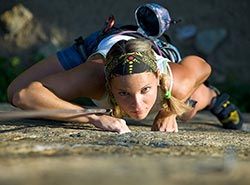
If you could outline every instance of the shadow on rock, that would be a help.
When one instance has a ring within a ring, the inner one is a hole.
[[[58,128],[71,129],[75,129],[79,130],[80,129],[85,130],[100,131],[100,129],[94,127],[93,125],[89,124],[83,124],[70,122],[56,121],[51,120],[33,119],[23,119],[21,120],[4,121],[0,121],[0,126],[1,128],[0,133],[4,133],[14,131],[20,130],[33,127],[41,127]],[[4,126],[8,126],[9,127],[5,129]],[[12,127],[10,129],[10,126],[14,126]]]

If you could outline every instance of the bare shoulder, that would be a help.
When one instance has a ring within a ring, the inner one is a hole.
[[[178,64],[174,63],[170,63],[170,67],[172,71],[174,80],[173,93],[176,94],[176,97],[180,97],[182,99],[187,95],[189,95],[192,91],[194,89],[206,80],[209,76],[211,72],[211,68],[209,64],[203,59],[197,56],[190,56],[183,58],[183,60]]]
[[[194,70],[198,69],[197,70],[203,69],[210,68],[209,64],[202,58],[198,56],[193,55],[189,55],[191,56],[188,56],[184,58],[183,59],[180,64],[181,65],[186,67],[187,68],[192,68]]]
[[[179,76],[182,78],[191,76],[195,76],[198,78],[201,74],[202,73],[209,73],[210,75],[211,69],[211,68],[209,64],[203,59],[200,57],[192,55],[191,55],[184,58],[183,58],[181,62],[177,64],[175,63],[170,63],[170,66],[175,76]]]
[[[103,95],[105,90],[104,65],[102,61],[98,60],[93,60],[84,63],[70,70],[51,75],[40,80],[42,84],[54,93],[61,98],[67,100],[71,100],[78,97],[86,97],[98,99]]]

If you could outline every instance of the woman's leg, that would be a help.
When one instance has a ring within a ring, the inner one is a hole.
[[[224,128],[229,129],[241,129],[243,124],[243,118],[241,113],[238,107],[229,101],[229,95],[225,93],[220,93],[218,92],[213,88],[208,87],[203,84],[191,95],[190,99],[197,101],[196,105],[194,107],[191,111],[184,114],[181,118],[182,120],[186,121],[194,117],[198,111],[203,110],[201,109],[207,108],[215,115],[222,124]]]
[[[191,96],[190,99],[196,101],[198,101],[197,102],[192,110],[184,114],[181,118],[182,120],[186,121],[191,119],[195,116],[198,111],[202,110],[210,105],[212,99],[217,96],[216,92],[203,84],[199,86]]]
[[[26,87],[32,82],[43,78],[49,75],[64,71],[64,69],[60,63],[56,56],[51,56],[35,64],[25,71],[14,80],[9,86],[7,90],[8,99],[11,104],[12,102],[13,95],[22,89]]]

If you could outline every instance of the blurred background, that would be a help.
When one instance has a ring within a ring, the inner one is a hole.
[[[135,24],[134,12],[137,7],[143,3],[154,1],[133,0],[122,1],[120,0],[76,0],[72,1],[66,0],[24,0],[20,1],[12,0],[0,0],[0,102],[6,102],[6,90],[9,84],[17,75],[36,62],[73,43],[74,39],[81,35],[84,37],[92,32],[102,28],[107,17],[112,14],[114,15],[118,24]],[[250,56],[250,37],[249,14],[250,2],[246,0],[234,1],[236,0],[190,0],[186,1],[182,0],[161,0],[156,2],[166,7],[169,11],[172,18],[183,20],[179,23],[171,26],[167,32],[175,46],[179,49],[183,57],[192,54],[198,55],[206,59],[208,63],[212,66],[213,72],[209,80],[211,84],[215,85],[222,91],[226,91],[231,95],[234,102],[245,112],[250,112],[250,101],[248,101],[250,94],[249,72],[250,66],[249,60]]]

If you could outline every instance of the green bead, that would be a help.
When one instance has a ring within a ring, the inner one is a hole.
[[[166,99],[170,99],[171,97],[171,91],[167,90],[169,91],[166,91],[164,98]]]

